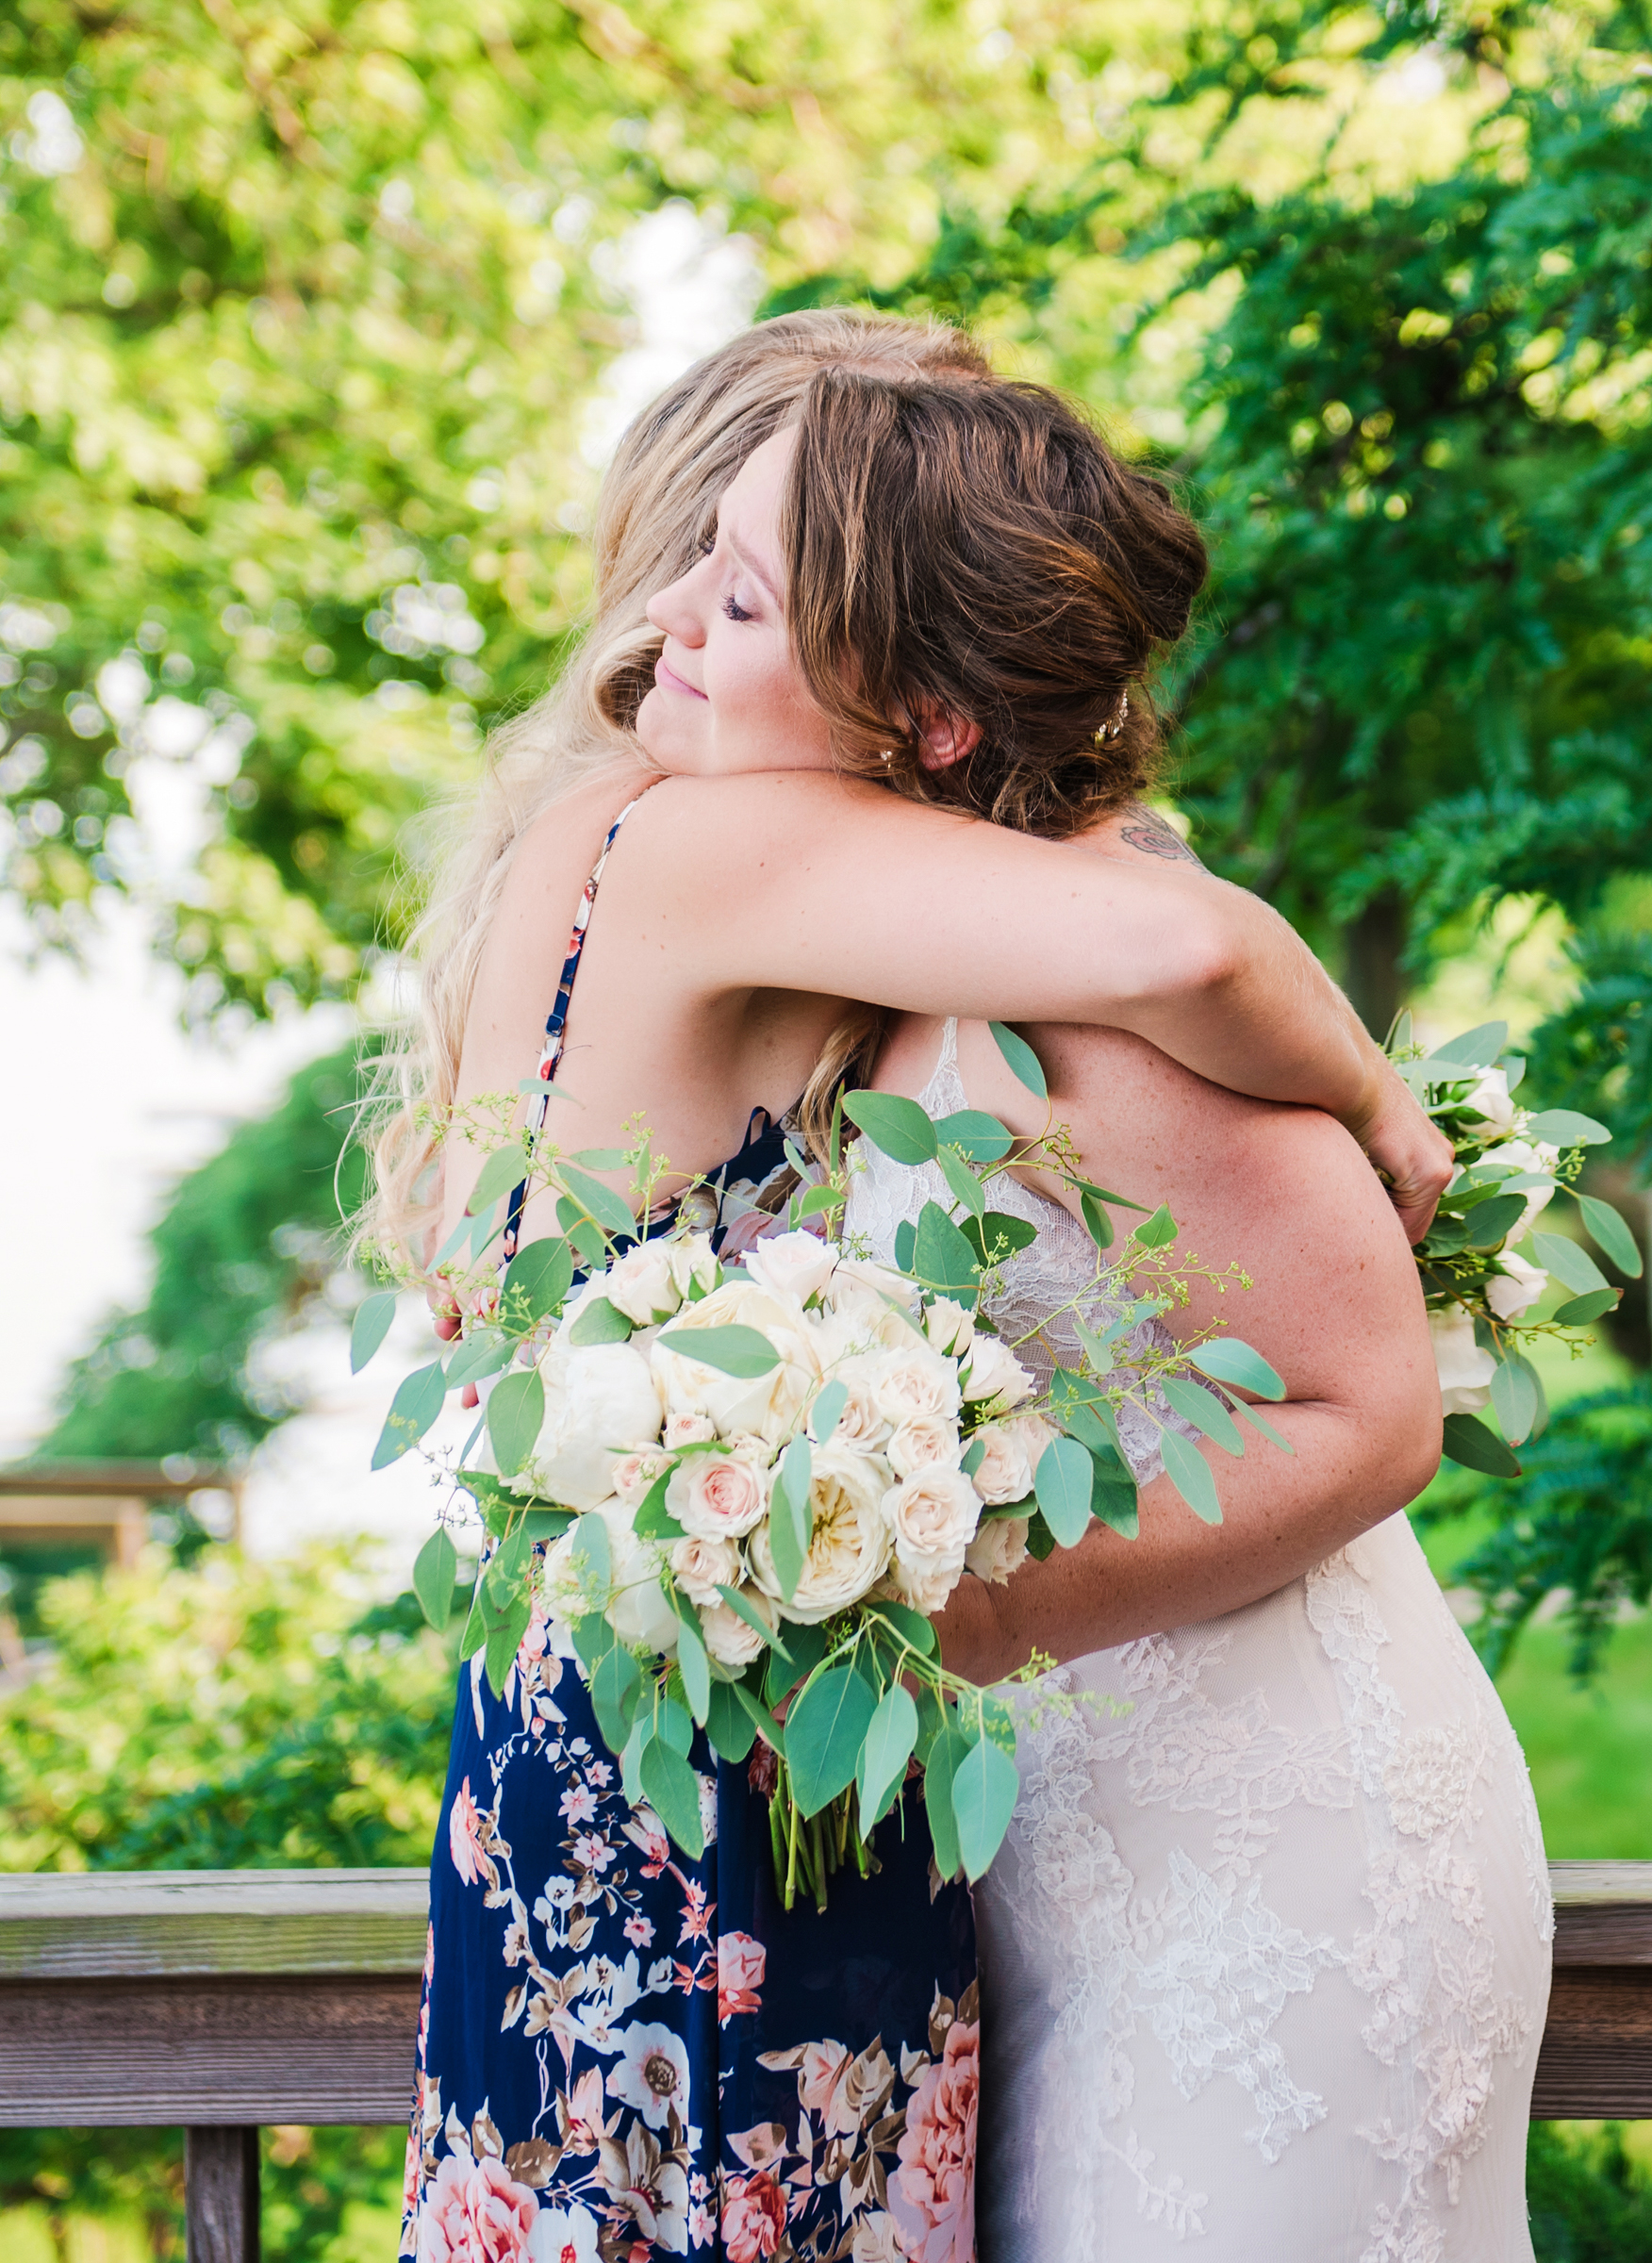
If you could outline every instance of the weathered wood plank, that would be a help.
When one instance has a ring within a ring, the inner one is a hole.
[[[0,1875],[0,1979],[125,1977],[205,1973],[405,1973],[422,1968],[427,1917],[427,1877],[422,1869]]]
[[[1652,1968],[1632,1965],[1612,1967],[1557,1966],[1530,2108],[1534,2119],[1652,2118]]]
[[[313,1975],[186,1975],[126,1981],[69,1979],[0,1982],[0,2127],[293,2123],[377,2124],[403,2123],[409,2109],[421,1988],[419,1974],[332,1974],[318,1986]]]
[[[207,2125],[188,2128],[185,2147],[187,2263],[260,2263],[259,2156],[257,2128]]]

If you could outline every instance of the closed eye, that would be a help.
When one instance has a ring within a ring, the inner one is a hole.
[[[729,593],[722,602],[722,609],[729,619],[735,622],[746,622],[756,619],[755,615],[742,608],[733,595]]]

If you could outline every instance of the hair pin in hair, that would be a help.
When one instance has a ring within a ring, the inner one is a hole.
[[[1121,694],[1117,706],[1113,714],[1094,734],[1095,743],[1099,746],[1115,741],[1120,735],[1130,710],[1128,690]]]

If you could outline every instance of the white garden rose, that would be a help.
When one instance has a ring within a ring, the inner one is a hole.
[[[538,1362],[545,1391],[545,1414],[527,1469],[507,1482],[514,1489],[582,1511],[594,1508],[614,1491],[614,1473],[622,1457],[657,1440],[660,1427],[660,1401],[647,1363],[628,1343],[572,1347],[558,1336]]]
[[[658,1240],[645,1241],[618,1258],[607,1271],[603,1290],[610,1303],[639,1329],[676,1313],[683,1297],[675,1280],[668,1246]]]
[[[667,1456],[656,1448],[648,1448],[620,1458],[613,1466],[612,1488],[617,1496],[635,1507],[639,1502],[667,1465]]]
[[[732,1541],[692,1535],[673,1544],[669,1561],[679,1588],[697,1605],[710,1606],[721,1601],[717,1592],[720,1585],[738,1586],[744,1570],[738,1549]]]
[[[962,1359],[969,1350],[974,1335],[974,1317],[972,1313],[950,1298],[936,1297],[933,1301],[925,1316],[925,1330],[931,1346],[939,1353]]]
[[[673,1282],[680,1300],[687,1298],[691,1289],[697,1288],[703,1297],[717,1285],[719,1264],[708,1234],[697,1232],[663,1244],[669,1254]]]
[[[919,1469],[889,1489],[883,1497],[882,1513],[893,1537],[897,1556],[902,1563],[923,1569],[936,1568],[943,1561],[962,1564],[965,1548],[976,1533],[982,1503],[972,1482],[955,1468],[933,1466]]]
[[[982,1427],[974,1433],[972,1444],[983,1446],[982,1458],[972,1475],[972,1484],[983,1503],[997,1505],[1018,1501],[1032,1492],[1033,1467],[1026,1445],[1010,1426],[994,1424]]]
[[[1488,1161],[1516,1167],[1519,1172],[1553,1174],[1559,1164],[1559,1150],[1547,1142],[1515,1139],[1500,1143],[1489,1152]],[[1506,1247],[1522,1239],[1552,1198],[1555,1189],[1551,1185],[1525,1189],[1526,1210],[1505,1238]]]
[[[889,1435],[892,1427],[883,1411],[878,1396],[879,1358],[871,1354],[856,1354],[827,1368],[827,1380],[842,1383],[847,1394],[831,1443],[869,1450],[881,1449]]]
[[[800,1308],[742,1279],[733,1278],[700,1302],[686,1306],[651,1349],[650,1357],[668,1414],[699,1413],[707,1416],[722,1437],[740,1430],[756,1433],[772,1448],[791,1434],[802,1407],[819,1381],[818,1363]],[[737,1378],[696,1361],[685,1346],[698,1329],[733,1325],[752,1329],[765,1336],[780,1355],[779,1365],[755,1379]]]
[[[836,1308],[851,1297],[868,1296],[880,1303],[891,1298],[907,1313],[915,1313],[921,1294],[918,1284],[899,1272],[867,1260],[840,1257],[827,1288],[827,1300]]]
[[[884,1450],[897,1478],[905,1478],[925,1467],[939,1466],[957,1468],[962,1449],[956,1424],[941,1416],[917,1416],[894,1429]]]
[[[831,1366],[850,1357],[884,1350],[908,1349],[924,1340],[917,1325],[902,1310],[870,1295],[857,1294],[840,1299],[820,1315],[811,1315],[811,1330],[823,1366]]]
[[[963,1575],[964,1560],[962,1554],[955,1560],[950,1558],[930,1568],[903,1564],[898,1558],[892,1559],[885,1578],[880,1583],[879,1594],[902,1603],[928,1617],[943,1610]]]
[[[1480,1072],[1464,1103],[1466,1109],[1504,1132],[1513,1128],[1515,1108],[1508,1084],[1507,1073],[1502,1067],[1491,1067]]]
[[[814,1452],[810,1500],[813,1518],[813,1537],[794,1598],[785,1604],[774,1567],[768,1524],[759,1527],[749,1542],[749,1558],[756,1583],[781,1605],[786,1617],[803,1624],[818,1623],[870,1592],[888,1563],[892,1536],[879,1507],[888,1481],[888,1465],[879,1457],[848,1450],[834,1444]]]
[[[761,1636],[719,1596],[701,1608],[700,1617],[703,1638],[710,1656],[721,1664],[733,1667],[745,1667],[767,1647]],[[772,1628],[778,1625],[777,1608],[769,1596],[749,1583],[739,1589],[741,1598]]]
[[[711,1443],[718,1436],[714,1424],[704,1414],[668,1414],[663,1429],[663,1444],[669,1451],[677,1451],[687,1445]]]
[[[1504,1249],[1495,1261],[1502,1270],[1486,1280],[1486,1300],[1492,1312],[1500,1319],[1512,1320],[1521,1316],[1540,1298],[1547,1285],[1548,1275],[1545,1269],[1535,1265],[1513,1250]]]
[[[925,1346],[914,1346],[912,1349],[887,1353],[877,1369],[877,1397],[882,1413],[896,1428],[920,1417],[955,1417],[960,1404],[959,1378],[953,1365]]]
[[[585,1589],[575,1561],[577,1527],[558,1537],[545,1551],[542,1577],[546,1603],[558,1619],[568,1623],[606,1603],[606,1616],[623,1643],[640,1643],[664,1653],[674,1652],[678,1623],[659,1583],[660,1557],[653,1545],[638,1540],[632,1528],[633,1507],[615,1498],[596,1503],[595,1510],[609,1536],[611,1596]]]
[[[1009,1577],[1028,1558],[1027,1537],[1029,1519],[999,1516],[983,1519],[974,1539],[966,1550],[966,1567],[978,1577],[989,1583],[1007,1584]]]
[[[824,1289],[832,1275],[839,1254],[838,1247],[803,1229],[762,1237],[746,1249],[743,1260],[749,1278],[779,1297],[793,1297],[802,1305]]]
[[[1058,1434],[1049,1422],[1035,1412],[1011,1417],[998,1426],[1019,1444],[1027,1458],[1030,1470],[1035,1474],[1044,1451]]]
[[[732,1542],[752,1531],[763,1520],[768,1505],[768,1484],[765,1473],[748,1461],[722,1454],[694,1453],[686,1456],[674,1469],[666,1492],[666,1511],[688,1534],[716,1542]]]
[[[1037,1386],[1033,1378],[999,1338],[980,1331],[974,1337],[964,1391],[965,1397],[972,1402],[995,1401],[1010,1408],[1032,1395]]]
[[[1442,1392],[1445,1413],[1476,1413],[1490,1402],[1490,1384],[1497,1364],[1490,1352],[1481,1349],[1475,1341],[1473,1316],[1459,1306],[1429,1313],[1429,1323]]]

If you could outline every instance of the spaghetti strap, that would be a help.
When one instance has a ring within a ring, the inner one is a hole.
[[[602,849],[582,893],[553,1003],[547,1020],[545,1039],[536,1074],[545,1090],[533,1098],[526,1114],[525,1129],[536,1135],[544,1128],[549,1109],[549,1091],[561,1058],[571,993],[583,951],[586,930],[606,862],[620,827],[657,781],[653,781],[620,810],[606,834]],[[526,1180],[513,1190],[502,1244],[502,1264],[507,1264],[516,1253],[520,1217],[525,1204]]]

